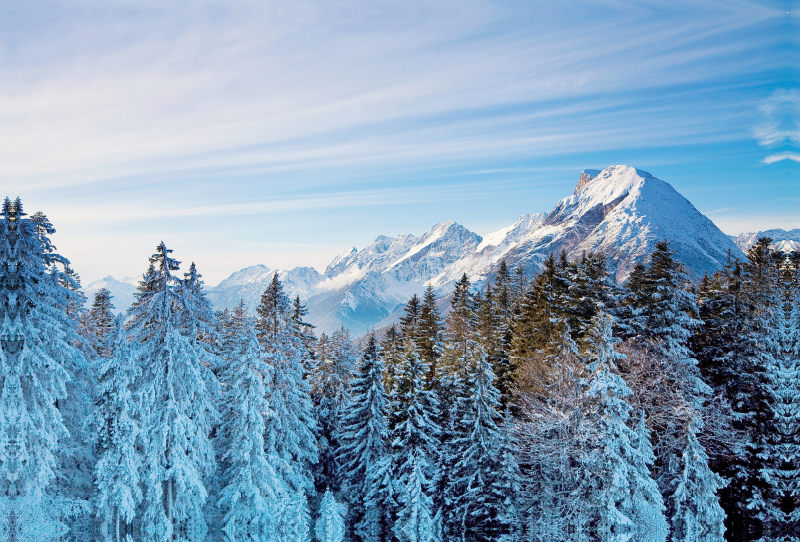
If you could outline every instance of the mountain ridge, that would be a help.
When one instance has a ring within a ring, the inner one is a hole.
[[[375,325],[391,323],[411,295],[421,294],[429,283],[439,298],[447,296],[458,279],[465,273],[477,289],[494,277],[503,260],[512,268],[521,267],[530,275],[537,271],[548,254],[564,251],[572,258],[580,257],[583,252],[598,251],[609,257],[609,268],[618,280],[624,280],[637,262],[645,260],[657,241],[668,239],[676,252],[676,257],[695,279],[724,265],[729,251],[735,257],[745,257],[738,246],[670,185],[646,172],[632,167],[619,165],[599,170],[582,170],[573,194],[558,201],[550,212],[522,215],[513,224],[483,237],[451,220],[437,224],[421,235],[403,234],[392,237],[381,235],[360,251],[354,247],[336,256],[322,273],[309,267],[275,271],[264,265],[251,266],[233,273],[216,286],[207,288],[208,297],[217,309],[233,308],[242,298],[253,312],[264,290],[276,271],[289,296],[299,295],[310,311],[307,320],[326,333],[343,325],[359,336]]]

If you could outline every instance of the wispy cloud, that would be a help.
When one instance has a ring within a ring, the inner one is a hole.
[[[789,143],[800,145],[800,91],[793,89],[780,89],[772,94],[759,108],[762,115],[762,121],[754,128],[754,136],[760,145],[769,147]]]
[[[542,201],[508,202],[504,194],[541,184],[542,173],[589,161],[576,170],[608,160],[619,163],[619,150],[656,149],[640,167],[686,160],[674,149],[757,140],[778,156],[797,154],[774,146],[797,143],[798,135],[796,92],[776,93],[764,103],[749,81],[768,80],[784,68],[785,59],[775,53],[785,12],[755,1],[545,2],[474,0],[403,1],[213,0],[191,4],[170,0],[47,0],[0,12],[0,71],[0,179],[5,191],[31,199],[73,237],[71,259],[102,267],[107,252],[122,260],[136,247],[150,247],[152,237],[174,233],[199,217],[222,216],[197,242],[213,265],[223,267],[234,236],[241,245],[235,261],[246,261],[250,243],[285,242],[325,245],[349,224],[356,209],[404,204],[402,218],[428,224],[454,217],[435,215],[446,202],[493,201],[471,211],[483,221],[505,220],[506,214],[549,209],[562,190]],[[312,218],[324,223],[310,234],[301,226]],[[98,236],[98,224],[108,225],[115,235]],[[422,198],[433,203],[425,216],[418,209]],[[481,185],[469,188],[476,175],[492,177]],[[504,188],[498,179],[504,175],[518,183]],[[535,159],[537,168],[516,167]]]
[[[762,160],[766,164],[772,164],[778,162],[787,160],[791,161],[800,162],[800,153],[782,153],[770,155]]]

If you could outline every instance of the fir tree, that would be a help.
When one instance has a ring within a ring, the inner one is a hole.
[[[485,356],[480,355],[473,360],[468,370],[464,388],[466,392],[462,400],[462,411],[456,425],[460,433],[452,440],[450,448],[454,451],[453,467],[448,476],[448,494],[453,497],[453,514],[457,528],[451,535],[461,534],[462,540],[489,541],[512,540],[516,529],[516,496],[519,490],[519,472],[510,450],[508,439],[499,411],[500,405],[498,390],[494,386],[494,375],[489,362]]]
[[[134,304],[129,310],[131,338],[139,343],[137,364],[140,372],[135,388],[142,406],[140,419],[145,460],[141,477],[144,487],[144,510],[142,515],[146,540],[165,541],[184,531],[194,532],[196,536],[204,536],[205,521],[203,511],[208,495],[205,482],[215,469],[215,459],[209,436],[218,414],[212,401],[218,393],[218,384],[213,374],[203,363],[209,354],[197,343],[196,324],[188,321],[186,315],[200,312],[192,297],[185,296],[179,280],[172,275],[179,265],[162,241],[150,261],[150,267],[139,286]]]
[[[694,425],[691,421],[687,433],[687,445],[682,457],[683,468],[677,482],[673,497],[675,511],[672,518],[672,542],[724,542],[725,522],[725,514],[719,503],[717,492],[726,485],[720,476],[710,470],[708,466],[708,458],[703,447],[696,438]]]
[[[263,350],[257,339],[253,323],[241,315],[246,313],[241,303],[234,312],[235,347],[230,356],[230,361],[221,376],[226,385],[222,406],[222,423],[219,429],[220,448],[223,452],[221,476],[223,488],[218,504],[224,513],[224,531],[230,542],[245,541],[266,536],[281,499],[288,493],[265,451],[264,438],[266,419],[275,416],[267,401],[268,392],[266,384],[272,381],[272,369],[265,361]]]
[[[330,338],[321,338],[311,379],[311,395],[315,406],[314,411],[318,426],[317,440],[319,449],[319,461],[315,475],[315,480],[318,491],[332,487],[336,493],[340,490],[339,465],[336,455],[340,446],[341,422],[345,415],[345,410],[350,401],[349,384],[354,368],[357,353],[350,338],[349,332],[343,327],[331,334]]]
[[[439,481],[439,475],[437,471],[440,430],[434,418],[439,406],[434,393],[426,389],[425,376],[429,369],[418,355],[413,341],[406,339],[403,363],[397,377],[397,393],[395,406],[399,422],[393,432],[394,473],[397,484],[398,515],[392,530],[400,542],[428,542],[439,539],[437,535],[439,531],[432,495],[436,491]]]
[[[56,231],[45,216],[39,212],[27,219],[19,199],[13,201],[5,199],[0,220],[0,337],[2,362],[0,374],[0,495],[9,499],[25,499],[36,508],[43,495],[59,473],[58,457],[60,448],[70,436],[62,416],[62,410],[73,399],[66,394],[72,368],[85,366],[84,356],[75,345],[79,340],[76,331],[76,323],[69,313],[70,306],[81,305],[74,278],[65,271],[69,261],[57,254],[48,237]]]
[[[350,403],[345,411],[341,433],[341,446],[338,453],[350,508],[349,521],[359,539],[367,541],[385,539],[391,527],[390,519],[393,511],[391,480],[387,480],[391,473],[387,472],[389,452],[387,413],[387,399],[383,382],[383,363],[379,353],[374,333],[370,333],[350,387]]]
[[[91,308],[88,312],[88,325],[92,333],[97,339],[96,351],[100,357],[107,358],[112,355],[112,350],[115,327],[113,311],[114,307],[111,301],[112,297],[109,290],[105,288],[101,288],[96,294]]]
[[[647,530],[666,533],[663,501],[655,481],[651,478],[648,465],[652,460],[652,451],[644,435],[634,433],[627,425],[631,408],[623,399],[632,392],[621,377],[614,372],[615,362],[622,356],[613,349],[612,319],[601,312],[595,319],[588,340],[588,370],[590,374],[586,384],[586,394],[594,406],[588,414],[596,425],[593,450],[588,467],[594,474],[593,483],[587,494],[588,502],[597,507],[597,532],[602,540],[621,541],[630,539],[639,527],[636,523],[637,519],[646,518],[653,525]]]
[[[140,429],[135,420],[137,406],[131,392],[131,388],[140,371],[136,364],[138,344],[128,340],[128,335],[124,327],[124,320],[121,316],[115,320],[113,356],[103,360],[98,369],[97,404],[97,419],[92,421],[95,446],[98,461],[94,470],[94,479],[98,491],[96,506],[107,527],[105,541],[121,542],[131,530],[131,525],[142,497],[139,476],[142,459],[136,446]]]
[[[259,337],[267,355],[267,361],[272,367],[272,379],[268,386],[269,391],[268,404],[275,415],[266,421],[265,438],[265,449],[274,462],[278,474],[289,489],[296,494],[314,494],[315,490],[312,469],[318,462],[318,449],[315,434],[317,425],[314,416],[309,384],[304,378],[305,350],[297,335],[288,298],[284,294],[276,273],[271,283],[262,296],[257,312],[256,324]]]

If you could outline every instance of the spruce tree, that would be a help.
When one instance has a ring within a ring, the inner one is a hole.
[[[628,428],[631,407],[624,399],[632,392],[622,378],[614,372],[616,361],[622,356],[613,349],[615,341],[612,335],[612,318],[601,312],[594,320],[587,343],[588,370],[589,374],[586,383],[586,395],[592,406],[587,414],[595,424],[592,447],[593,451],[587,466],[594,475],[587,496],[588,500],[597,510],[596,530],[601,540],[616,541],[629,540],[642,526],[636,523],[646,518],[648,525],[646,531],[667,533],[663,501],[657,485],[651,477],[648,463],[652,462],[652,450],[647,439]]]
[[[318,462],[318,449],[315,435],[316,425],[308,380],[304,380],[305,350],[296,332],[289,301],[284,292],[276,273],[261,298],[261,302],[257,310],[256,329],[267,356],[267,362],[272,368],[272,378],[269,387],[268,405],[275,415],[266,421],[265,438],[265,450],[274,460],[279,476],[292,492],[298,494],[315,495],[313,468]]]
[[[672,527],[672,542],[724,542],[725,525],[724,527],[725,513],[719,503],[717,492],[726,485],[722,478],[711,470],[708,465],[708,458],[702,445],[698,441],[694,430],[694,419],[687,430],[687,443],[681,459],[683,467],[678,479],[673,497],[675,510],[671,521]]]
[[[387,415],[388,401],[383,382],[383,362],[380,356],[374,333],[368,333],[364,350],[350,385],[350,401],[344,413],[341,432],[341,446],[338,451],[338,455],[350,510],[348,519],[351,530],[363,541],[382,540],[389,535],[391,527],[390,519],[394,510],[392,499],[390,473],[389,437]]]
[[[127,539],[131,531],[131,525],[142,497],[139,474],[143,459],[137,445],[140,429],[135,420],[137,404],[130,390],[140,371],[136,363],[138,344],[130,340],[124,326],[124,319],[121,315],[114,322],[113,356],[103,359],[98,369],[97,403],[97,417],[91,421],[93,439],[98,460],[94,470],[94,480],[97,488],[96,507],[105,524],[106,541],[120,542]]]
[[[140,373],[134,388],[141,405],[139,422],[142,428],[144,462],[141,477],[144,487],[143,534],[145,540],[162,542],[177,536],[197,540],[205,537],[206,525],[203,511],[208,495],[206,485],[216,466],[214,454],[209,435],[218,415],[213,402],[219,392],[215,376],[203,362],[208,359],[208,352],[198,343],[195,331],[199,324],[188,321],[187,314],[197,313],[196,299],[184,294],[180,281],[172,273],[179,268],[179,262],[170,256],[171,252],[162,241],[150,261],[150,267],[140,283],[134,303],[129,310],[131,339],[137,342],[137,363]]]
[[[0,350],[2,358],[0,371],[0,497],[23,503],[33,512],[40,511],[39,520],[35,525],[25,525],[32,533],[41,528],[44,537],[54,526],[40,502],[60,472],[59,451],[70,436],[61,413],[73,399],[67,393],[72,368],[85,366],[84,355],[75,345],[79,340],[70,307],[79,306],[81,301],[73,275],[66,272],[69,261],[57,254],[49,238],[56,230],[41,212],[27,218],[19,199],[12,201],[6,198],[2,205],[0,221]]]
[[[229,355],[229,361],[221,375],[225,388],[222,403],[222,422],[218,431],[219,447],[222,452],[221,463],[221,491],[218,505],[224,514],[223,531],[230,542],[236,542],[262,539],[267,536],[282,499],[288,492],[265,450],[264,439],[266,420],[275,416],[268,403],[268,385],[272,380],[272,368],[266,363],[263,349],[257,339],[254,324],[246,316],[246,311],[241,303],[234,312],[234,349]]]
[[[449,535],[454,536],[460,533],[462,540],[487,541],[513,540],[516,528],[516,497],[519,491],[520,475],[509,446],[509,439],[500,414],[500,393],[494,386],[494,376],[489,360],[483,355],[479,355],[471,362],[464,384],[465,394],[461,401],[462,409],[455,424],[459,433],[453,438],[450,447],[454,454],[452,470],[448,474],[448,494],[454,499],[452,504],[455,528]]]
[[[397,416],[399,421],[394,429],[392,447],[395,479],[397,487],[398,514],[392,530],[399,542],[427,542],[440,540],[433,497],[439,482],[439,474],[437,467],[439,460],[440,429],[435,420],[438,404],[434,393],[426,389],[425,376],[429,370],[416,351],[413,341],[406,339],[404,346],[404,358],[397,377]]]
[[[442,332],[443,323],[440,313],[436,304],[436,300],[432,285],[428,284],[423,299],[417,323],[417,335],[415,340],[420,357],[429,367],[428,381],[429,385],[434,385],[437,380],[439,371],[438,363],[443,351]]]
[[[110,302],[112,297],[109,290],[105,288],[101,288],[95,295],[92,306],[87,315],[89,328],[97,339],[96,351],[100,357],[107,358],[112,355],[115,326],[115,319],[113,313],[114,305]]]
[[[349,385],[358,354],[353,345],[348,331],[343,327],[331,334],[330,338],[321,338],[315,361],[315,366],[311,376],[311,396],[314,403],[314,412],[318,426],[317,440],[319,451],[319,461],[315,474],[316,487],[319,492],[331,487],[338,494],[341,484],[337,452],[341,443],[341,423],[346,413],[346,408],[350,402]]]

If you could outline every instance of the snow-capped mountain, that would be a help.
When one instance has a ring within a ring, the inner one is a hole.
[[[343,325],[357,335],[395,321],[411,294],[422,294],[428,283],[442,299],[451,293],[454,283],[465,273],[477,288],[493,278],[503,260],[512,268],[523,267],[529,275],[537,271],[548,254],[564,250],[573,259],[583,252],[598,251],[608,255],[610,267],[619,280],[624,280],[636,262],[644,260],[659,240],[667,239],[690,275],[696,278],[719,268],[726,262],[728,251],[735,257],[745,257],[737,245],[668,184],[643,171],[627,166],[613,166],[601,171],[583,170],[573,194],[559,201],[549,214],[523,215],[512,225],[482,237],[452,221],[438,224],[419,237],[409,234],[394,237],[380,236],[370,245],[360,250],[353,248],[337,256],[322,273],[307,267],[276,271],[263,265],[255,265],[236,272],[216,286],[206,290],[216,309],[231,308],[243,298],[252,312],[258,306],[261,295],[276,272],[289,296],[299,295],[309,310],[308,321],[327,333]]]
[[[539,269],[542,261],[548,254],[566,251],[569,258],[577,258],[584,252],[600,252],[608,256],[610,268],[619,281],[625,280],[636,262],[644,260],[659,240],[667,239],[690,275],[695,278],[714,271],[726,262],[728,249],[734,257],[744,257],[733,242],[670,185],[642,170],[620,165],[607,168],[601,172],[586,170],[582,172],[574,194],[558,202],[539,227],[518,243],[505,257],[507,264],[516,267],[521,266],[531,273]]]
[[[749,248],[753,246],[758,239],[762,237],[768,237],[773,239],[772,247],[783,252],[787,252],[800,251],[800,229],[795,229],[787,231],[782,229],[772,229],[763,231],[755,232],[743,233],[736,238],[735,243],[741,250],[746,252]]]
[[[104,278],[94,281],[82,289],[90,305],[99,289],[105,288],[109,290],[112,296],[111,302],[115,306],[113,313],[118,314],[124,312],[130,307],[134,300],[134,295],[141,277],[125,277],[119,280],[115,279],[110,275]]]

